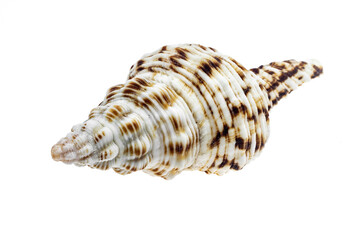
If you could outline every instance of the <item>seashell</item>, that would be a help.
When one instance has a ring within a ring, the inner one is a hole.
[[[119,84],[110,88],[101,104],[92,110],[88,120],[73,127],[69,134],[52,147],[51,153],[54,160],[72,164],[105,170],[112,168],[116,172],[124,175],[140,170],[169,180],[184,170],[196,170],[221,175],[231,170],[239,170],[260,153],[269,136],[269,112],[279,101],[305,82],[320,75],[323,68],[315,59],[307,62],[291,60],[275,62],[248,70],[232,58],[222,54],[212,48],[194,44],[183,45],[165,46],[157,51],[146,55],[131,67],[128,79],[124,84]]]

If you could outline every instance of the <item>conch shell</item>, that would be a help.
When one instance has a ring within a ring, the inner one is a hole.
[[[105,170],[112,168],[116,172],[124,175],[140,170],[169,180],[184,170],[197,170],[222,175],[230,170],[240,170],[262,150],[269,136],[269,111],[280,100],[305,82],[320,75],[323,68],[315,59],[307,62],[291,60],[275,62],[248,70],[232,58],[224,55],[214,49],[195,44],[185,44],[173,46],[165,46],[157,51],[146,55],[131,67],[128,79],[124,84],[119,84],[110,88],[101,104],[92,110],[88,120],[73,127],[69,134],[52,147],[51,153],[53,160]]]

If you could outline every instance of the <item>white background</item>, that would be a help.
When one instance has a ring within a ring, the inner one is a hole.
[[[0,96],[1,100],[0,239],[278,239],[360,239],[360,215],[359,98],[359,28],[360,18],[356,1],[195,1],[82,1],[78,0],[40,1],[0,0]],[[101,101],[109,87],[125,81],[130,66],[145,53],[154,51],[165,44],[198,43],[215,48],[236,59],[246,67],[251,68],[277,60],[317,58],[324,65],[324,75],[303,86],[279,103],[270,114],[271,124],[270,138],[261,156],[238,172],[231,172],[221,177],[209,175],[199,172],[184,172],[170,182],[138,172],[124,177],[111,171],[104,172],[87,168],[79,168],[52,161],[50,153],[51,146],[70,131],[72,125],[86,120],[89,111]]]

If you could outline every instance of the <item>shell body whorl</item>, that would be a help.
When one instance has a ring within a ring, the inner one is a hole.
[[[145,56],[132,66],[126,82],[110,88],[101,104],[92,110],[87,121],[74,127],[69,135],[57,143],[52,150],[52,155],[55,160],[102,169],[112,168],[120,174],[127,174],[139,170],[168,179],[173,177],[184,170],[196,170],[222,175],[231,169],[239,170],[260,152],[269,136],[269,111],[278,101],[304,82],[319,75],[323,68],[315,62],[308,63],[291,60],[275,63],[248,70],[231,58],[219,53],[214,49],[192,44],[167,46]]]

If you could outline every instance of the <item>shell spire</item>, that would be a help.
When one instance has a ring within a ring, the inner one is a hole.
[[[53,146],[51,152],[54,160],[104,170],[111,169],[120,174],[127,174],[140,170],[169,180],[184,170],[196,170],[221,175],[231,170],[239,170],[260,153],[269,136],[269,111],[278,101],[303,83],[322,74],[322,67],[316,61],[298,62],[294,60],[273,63],[248,70],[232,58],[218,52],[214,49],[195,44],[185,44],[165,47],[146,55],[131,67],[128,79],[124,84],[119,84],[110,88],[101,104],[91,111],[88,120],[73,127],[70,133]]]
[[[266,88],[266,93],[271,102],[270,108],[278,103],[279,100],[286,96],[298,87],[309,80],[317,77],[323,73],[323,69],[321,65],[317,60],[303,61],[299,62],[294,60],[287,60],[282,62],[272,62],[267,65],[262,65],[257,68],[250,69],[253,73],[260,77],[258,81],[260,85],[262,85],[265,90]]]

